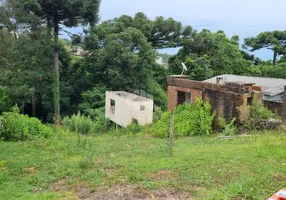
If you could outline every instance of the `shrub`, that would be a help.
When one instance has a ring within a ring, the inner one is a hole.
[[[126,132],[130,132],[135,134],[140,132],[142,129],[142,127],[136,122],[138,121],[132,120],[132,123],[131,123],[127,126],[125,130]]]
[[[237,134],[237,128],[235,124],[236,118],[233,118],[231,122],[229,123],[228,124],[224,118],[220,118],[219,121],[220,121],[220,125],[223,129],[223,135],[228,136],[232,136]]]
[[[258,102],[256,97],[254,97],[252,103],[251,109],[249,113],[249,117],[250,119],[261,120],[266,120],[275,117],[274,113],[272,113],[272,111],[267,109],[263,104],[262,102]]]
[[[200,98],[194,102],[190,104],[184,104],[177,107],[174,112],[174,131],[176,136],[184,136],[205,135],[210,134],[212,130],[212,124],[214,119],[214,115],[211,110],[211,105],[207,102],[205,102]],[[155,126],[154,134],[159,137],[168,137],[169,133],[170,116],[170,112],[165,112]]]
[[[47,138],[51,136],[52,132],[51,128],[48,127],[44,125],[36,118],[31,118],[26,115],[23,115],[16,112],[5,112],[1,115],[0,120],[0,137],[2,140],[9,141],[20,141],[31,140],[35,138]]]
[[[163,112],[161,108],[162,107],[157,107],[155,110],[155,112],[153,112],[153,123],[155,123],[159,121],[161,119]]]
[[[260,129],[264,127],[261,127],[261,122],[266,121],[272,118],[277,118],[279,117],[270,110],[266,108],[262,102],[259,101],[258,102],[256,97],[254,97],[253,100],[251,108],[249,114],[249,118],[247,126],[251,129]]]
[[[153,134],[156,136],[164,138],[162,137],[168,137],[169,133],[170,116],[170,112],[164,112],[162,115],[160,120],[155,124],[155,128]]]
[[[89,116],[95,124],[94,123],[95,132],[104,132],[111,129],[113,124],[111,121],[105,118],[105,107],[96,108],[96,109],[90,107],[88,104],[82,104],[82,108],[85,105],[86,107],[82,109],[81,110],[81,114],[82,112],[85,116]]]
[[[70,131],[75,132],[82,134],[90,134],[95,132],[95,125],[91,118],[89,116],[85,116],[83,115],[79,112],[78,114],[75,114],[70,117],[64,117],[63,122],[64,126],[66,126]]]
[[[113,124],[109,119],[105,118],[105,107],[100,107],[102,108],[94,109],[90,109],[88,113],[89,113],[90,118],[94,121],[94,128],[96,132],[104,132],[111,129]]]

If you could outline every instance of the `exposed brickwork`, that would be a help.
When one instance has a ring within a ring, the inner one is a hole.
[[[275,113],[279,114],[277,115],[282,115],[282,108],[283,104],[281,103],[268,101],[264,101],[264,104],[267,108]]]
[[[178,98],[177,91],[175,86],[168,86],[168,110],[171,110],[178,105]]]
[[[177,78],[173,77],[169,77],[168,76],[167,81],[168,86],[174,86],[184,88],[188,88],[200,90],[210,89],[212,90],[227,91],[229,92],[230,91],[238,93],[245,93],[253,91],[261,91],[261,87],[247,85],[236,83],[228,83],[224,85],[209,83],[207,82],[195,81],[187,79]]]
[[[178,92],[190,92],[192,97],[192,101],[201,96],[205,101],[209,101],[213,109],[216,113],[216,117],[214,123],[214,127],[215,129],[219,128],[219,118],[222,117],[226,119],[227,121],[231,121],[233,118],[237,118],[237,123],[244,123],[247,119],[250,108],[249,103],[252,99],[255,93],[258,100],[262,99],[261,87],[236,83],[228,83],[224,85],[195,81],[180,78],[176,77],[168,77],[167,81],[168,85],[168,109],[170,110],[178,105]]]
[[[188,79],[181,79],[179,78],[169,77],[168,76],[167,81],[168,86],[175,86],[183,88],[188,88],[201,90],[206,89],[220,89],[221,87],[221,85],[209,83],[197,81],[193,81]]]
[[[252,90],[259,91],[261,92],[262,90],[261,86],[254,86],[256,85],[252,86]]]
[[[195,101],[196,98],[202,97],[203,91],[201,90],[194,89],[190,88],[186,88],[174,86],[168,86],[168,109],[170,110],[177,106],[178,104],[178,91],[184,92],[188,92],[192,94],[191,97],[191,101]]]

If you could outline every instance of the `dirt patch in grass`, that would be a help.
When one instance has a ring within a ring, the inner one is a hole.
[[[23,168],[31,174],[36,174],[40,168],[41,167],[36,166],[32,167]]]
[[[56,192],[61,191],[65,191],[70,190],[70,186],[66,185],[65,180],[59,180],[58,182],[53,184],[51,188],[51,190]]]
[[[151,139],[155,137],[150,133],[146,134],[142,137],[145,139]]]
[[[65,184],[64,180],[62,180],[52,186],[52,190],[56,192],[63,192],[71,194],[64,199],[80,199],[85,200],[89,199],[104,200],[108,199],[109,200],[137,200],[141,199],[152,200],[171,200],[188,199],[192,199],[191,193],[177,191],[169,189],[147,190],[135,185],[116,185],[104,191],[97,191],[88,185],[88,183],[82,183],[75,185],[69,186]]]
[[[111,168],[106,168],[105,171],[106,174],[109,175],[115,174],[118,170],[119,169]]]
[[[191,199],[191,195],[187,193],[169,190],[170,189],[150,190],[146,190],[136,186],[132,185],[118,185],[111,188],[104,192],[96,193],[92,194],[92,199],[96,199],[101,200],[106,199],[115,200],[119,200],[123,199],[128,200],[151,199],[161,200],[165,199],[169,200],[186,199]]]
[[[153,180],[158,181],[167,181],[178,180],[179,178],[179,173],[175,172],[177,171],[171,170],[162,170],[154,172],[153,172],[147,175],[147,176],[152,178]]]

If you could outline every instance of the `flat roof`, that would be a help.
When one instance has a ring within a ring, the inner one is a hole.
[[[135,94],[126,92],[124,91],[107,91],[108,93],[112,93],[117,95],[123,98],[128,99],[134,101],[154,101],[151,99],[149,99]]]
[[[273,96],[280,94],[284,92],[284,86],[286,86],[286,79],[273,78],[259,77],[247,76],[243,76],[228,74],[224,74],[206,80],[202,82],[216,83],[217,79],[218,78],[222,78],[223,82],[240,82],[246,84],[253,84],[257,86],[260,86],[264,95]]]

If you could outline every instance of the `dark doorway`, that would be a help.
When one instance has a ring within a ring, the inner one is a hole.
[[[178,91],[177,93],[178,99],[178,105],[182,105],[185,101],[185,92]]]

